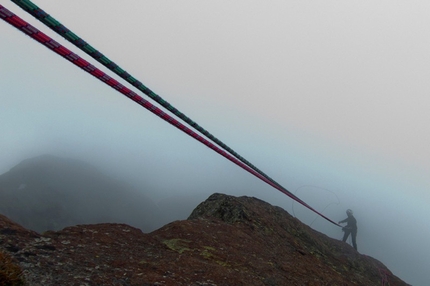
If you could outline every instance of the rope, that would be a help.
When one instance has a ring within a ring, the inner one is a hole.
[[[321,216],[332,223],[338,226],[338,224],[317,211],[293,194],[271,179],[264,176],[233,156],[198,134],[175,119],[154,105],[120,83],[68,49],[52,39],[51,38],[11,12],[0,4],[0,18],[45,46],[49,49],[103,82],[137,103],[159,117],[190,136],[204,144],[208,147],[263,181],[290,197]]]
[[[112,71],[128,82],[161,105],[188,124],[193,128],[201,133],[241,161],[266,178],[276,184],[276,182],[225,144],[173,106],[136,79],[123,69],[70,30],[29,0],[10,0],[40,21],[61,36]]]
[[[337,199],[338,202],[332,202],[325,206],[325,208],[320,212],[323,213],[330,205],[335,204],[339,205],[340,203],[340,201],[337,195],[332,191],[331,191],[328,189],[312,185],[303,185],[299,187],[298,187],[294,193],[294,195],[297,195],[298,191],[303,188],[307,187],[318,188],[325,191],[332,193]],[[296,217],[294,206],[294,202],[295,202],[293,199],[292,204],[292,212],[294,217]],[[309,225],[310,227],[315,222],[318,217],[319,216],[316,216]]]
[[[378,268],[380,276],[381,276],[381,284],[382,286],[389,285],[388,277],[387,276],[388,272],[385,270],[381,268]]]

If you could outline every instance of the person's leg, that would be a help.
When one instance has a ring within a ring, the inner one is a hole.
[[[357,249],[356,239],[357,233],[357,229],[354,230],[353,229],[351,233],[352,237],[352,242],[353,246],[355,249],[356,251]]]
[[[344,229],[343,243],[344,241],[345,243],[350,233],[350,230],[348,229]]]

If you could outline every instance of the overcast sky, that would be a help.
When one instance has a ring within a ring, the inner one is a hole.
[[[240,0],[232,1],[162,0],[140,1],[60,1],[36,0],[36,4],[271,177],[335,221],[344,219],[346,208],[352,208],[359,223],[358,246],[360,252],[379,259],[401,278],[414,285],[423,285],[429,281],[430,250],[428,246],[430,209],[430,129],[429,125],[430,59],[430,1],[266,1]],[[77,157],[99,165],[125,179],[153,187],[155,200],[168,196],[192,193],[204,199],[212,192],[255,196],[282,207],[316,229],[336,239],[342,236],[341,230],[304,209],[276,190],[266,185],[217,154],[61,58],[4,22],[0,22],[0,115],[1,147],[0,175],[24,159],[46,153]],[[0,3],[85,58],[89,59],[10,1],[0,0]]]

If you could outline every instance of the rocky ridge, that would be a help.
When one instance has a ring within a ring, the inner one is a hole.
[[[4,216],[0,216],[0,251],[11,255],[23,271],[23,276],[29,285],[392,285],[408,285],[393,274],[380,262],[368,256],[360,254],[347,244],[330,238],[306,226],[282,209],[255,198],[214,194],[196,208],[187,220],[172,222],[157,230],[147,234],[136,228],[123,224],[101,224],[72,226],[59,231],[49,231],[41,234],[25,229]]]

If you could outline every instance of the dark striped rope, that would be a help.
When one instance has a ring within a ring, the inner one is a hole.
[[[277,184],[266,178],[233,156],[198,134],[154,105],[120,83],[79,56],[60,44],[19,17],[0,5],[0,18],[13,26],[54,52],[116,90],[145,108],[151,112],[205,145],[229,160],[278,190],[290,197],[321,216],[335,225],[339,225],[314,209],[296,196]]]
[[[10,0],[30,14],[71,43],[109,69],[128,82],[165,108],[188,124],[193,128],[201,133],[238,159],[275,184],[280,185],[275,181],[248,161],[233,150],[228,146],[181,112],[165,100],[155,93],[108,58],[70,30],[29,0]]]

